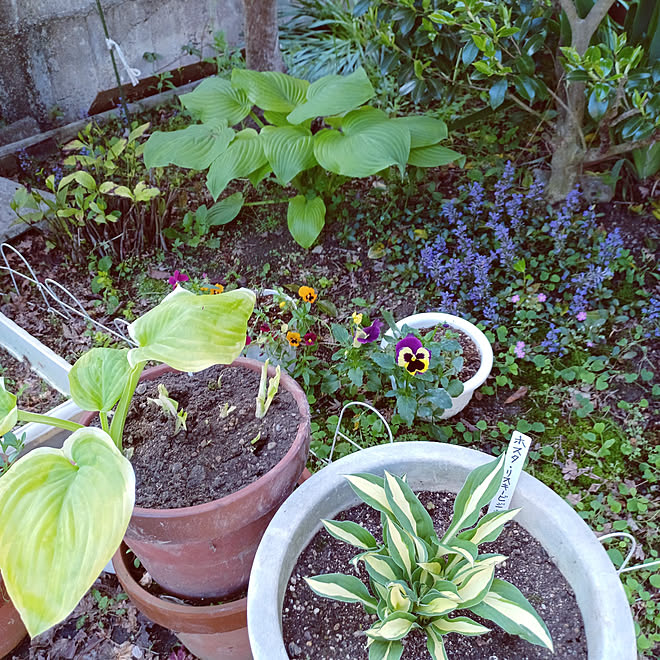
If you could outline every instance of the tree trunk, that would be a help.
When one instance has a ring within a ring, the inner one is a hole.
[[[244,0],[244,27],[246,47],[246,68],[261,71],[285,71],[284,65],[279,46],[278,31],[277,0]]]

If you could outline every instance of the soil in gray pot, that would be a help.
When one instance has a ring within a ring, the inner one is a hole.
[[[168,373],[155,380],[140,383],[132,402],[124,432],[124,448],[134,451],[130,459],[136,474],[136,506],[153,508],[176,508],[195,505],[218,499],[250,484],[268,472],[283,458],[295,439],[300,419],[298,408],[292,395],[281,386],[263,420],[255,418],[255,401],[259,386],[260,374],[249,369],[225,366],[215,366],[191,377],[186,373]],[[158,398],[158,386],[164,384],[168,393],[187,413],[186,428],[174,435],[175,423],[173,416],[165,414],[161,407],[148,400]]]
[[[516,585],[527,598],[544,620],[551,634],[555,648],[554,653],[505,632],[491,622],[482,619],[467,611],[458,611],[451,616],[466,615],[491,629],[491,633],[473,638],[454,634],[445,635],[444,642],[449,660],[587,660],[586,637],[580,612],[572,590],[541,545],[520,526],[514,522],[508,524],[496,542],[480,544],[480,553],[498,552],[509,558],[497,567],[495,575]],[[377,616],[367,614],[361,605],[339,602],[319,597],[311,591],[302,578],[325,573],[339,572],[356,575],[369,585],[362,563],[358,573],[349,564],[349,559],[358,553],[357,549],[332,537],[322,528],[301,554],[289,580],[283,606],[283,630],[284,642],[290,658],[310,660],[366,660],[368,656],[364,631],[372,625]],[[440,536],[447,527],[453,511],[454,494],[423,492],[418,495],[434,519],[436,530]],[[355,521],[367,528],[377,539],[381,539],[380,514],[363,503],[340,514],[335,519]],[[426,648],[426,636],[418,630],[404,638],[405,647],[402,660],[426,660],[431,657]]]

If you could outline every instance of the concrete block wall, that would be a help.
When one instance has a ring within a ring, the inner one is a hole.
[[[0,119],[8,124],[26,117],[34,117],[43,128],[48,127],[50,114],[56,106],[63,114],[62,120],[73,121],[84,115],[98,92],[116,87],[114,74],[95,0],[0,0]],[[222,30],[228,43],[233,46],[241,43],[243,26],[242,0],[101,0],[110,36],[120,45],[130,66],[141,70],[142,78],[198,61],[199,57],[184,53],[181,47],[190,44],[201,47],[205,56],[212,54],[213,33]],[[162,56],[154,64],[142,59],[145,52],[157,53]],[[123,83],[130,84],[117,57]]]

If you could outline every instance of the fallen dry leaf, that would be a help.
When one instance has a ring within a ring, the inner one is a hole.
[[[504,404],[510,404],[526,396],[528,392],[528,388],[525,386],[521,386],[511,395],[504,401]]]

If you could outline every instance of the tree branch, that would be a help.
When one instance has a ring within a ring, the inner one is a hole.
[[[597,0],[587,15],[584,19],[580,18],[578,14],[573,0],[559,0],[562,9],[566,15],[571,29],[571,45],[582,57],[588,47],[592,37],[612,5],[614,4],[615,0]]]
[[[584,165],[593,165],[616,157],[630,152],[636,149],[646,147],[660,140],[660,130],[656,130],[653,134],[646,139],[632,142],[628,142],[612,146],[607,152],[603,153],[598,149],[590,149],[586,154],[584,160]]]

